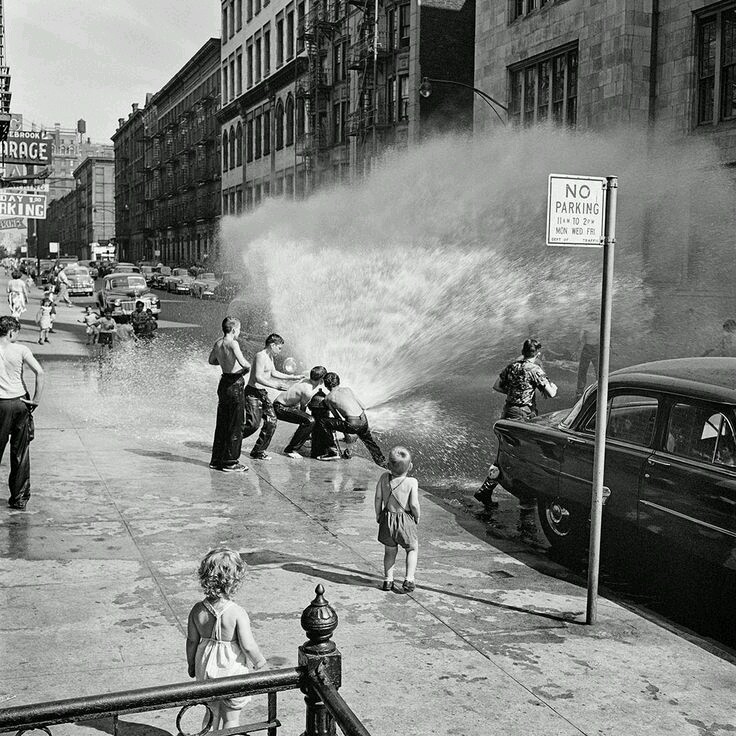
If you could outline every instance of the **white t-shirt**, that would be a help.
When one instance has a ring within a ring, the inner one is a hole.
[[[70,283],[67,275],[63,269],[59,271],[58,276],[58,280],[62,283],[68,285]]]
[[[27,346],[11,343],[4,347],[0,347],[0,399],[11,399],[23,397],[27,392],[23,379],[23,367],[25,358],[34,355]]]

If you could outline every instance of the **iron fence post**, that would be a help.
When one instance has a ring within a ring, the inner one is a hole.
[[[337,690],[341,685],[341,655],[331,637],[338,624],[337,614],[324,597],[324,587],[319,583],[315,589],[316,597],[303,612],[301,618],[301,625],[307,636],[307,641],[298,649],[298,665],[311,673],[319,672],[321,677],[329,682]],[[300,688],[305,695],[306,711],[306,729],[303,736],[334,736],[336,732],[335,722],[321,697],[309,684],[305,681]]]

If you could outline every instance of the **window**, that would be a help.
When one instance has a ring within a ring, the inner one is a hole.
[[[246,161],[250,163],[253,159],[253,135],[254,131],[253,124],[253,120],[251,119],[247,121],[246,132]]]
[[[234,0],[230,0],[229,15],[229,37],[232,38],[235,33],[235,15]]]
[[[297,24],[298,28],[303,28],[305,21],[305,3],[303,0],[297,4]],[[300,33],[296,43],[296,49],[297,53],[301,53],[305,48],[304,36]]]
[[[222,28],[221,33],[222,39],[223,45],[227,39],[228,23],[228,7],[226,3],[222,8],[222,22],[221,24]]]
[[[263,37],[264,58],[263,62],[264,70],[264,76],[268,76],[270,73],[270,55],[271,51],[270,44],[270,30],[265,30]]]
[[[342,79],[342,45],[339,43],[333,46],[333,82],[336,83]]]
[[[553,0],[509,0],[509,23],[532,12],[538,8],[540,8],[551,2]]]
[[[236,0],[236,30],[239,31],[242,29],[242,0]]]
[[[340,112],[341,106],[339,102],[333,105],[333,124],[332,128],[333,132],[333,143],[337,144],[341,142]]]
[[[509,70],[509,119],[519,125],[531,125],[551,120],[558,124],[566,124],[572,127],[576,126],[577,110],[577,47],[551,54],[540,60],[533,63],[514,67]]]
[[[237,54],[236,61],[236,95],[239,96],[242,94],[243,68],[242,59],[242,52]]]
[[[229,196],[227,192],[223,192],[222,197],[222,211],[223,215],[229,215]]]
[[[410,43],[410,5],[406,4],[399,7],[399,48],[408,48]]]
[[[278,68],[283,64],[284,58],[284,24],[283,19],[277,20],[276,29],[276,64]]]
[[[253,52],[253,46],[248,44],[247,51],[247,84],[248,88],[252,87],[254,82]]]
[[[222,137],[222,166],[223,172],[227,171],[229,167],[228,163],[229,159],[228,156],[229,152],[228,139],[228,134],[225,130]],[[167,168],[167,174],[168,172],[168,166]]]
[[[280,100],[276,103],[275,118],[275,144],[276,150],[281,150],[284,145],[284,107],[282,101]]]
[[[222,69],[222,96],[223,104],[226,104],[228,101],[228,69],[226,65]]]
[[[293,98],[290,94],[287,98],[286,107],[286,146],[293,145],[294,141],[294,102]],[[301,126],[299,129],[299,135],[304,135],[304,102],[303,98],[300,98],[299,103],[299,110],[301,114]]]
[[[262,46],[261,39],[259,38],[255,40],[254,51],[255,75],[255,83],[261,82],[262,62]]]
[[[246,0],[246,17],[247,21],[251,20],[253,16],[253,0]]]
[[[388,50],[391,51],[398,47],[398,41],[396,35],[397,29],[395,15],[395,8],[390,8],[386,14],[386,31],[388,43]]]
[[[617,394],[608,401],[608,426],[606,436],[608,440],[614,439],[646,447],[651,445],[658,407],[658,402],[656,398],[639,394]],[[582,432],[594,433],[596,424],[596,416],[594,412],[582,428]]]
[[[678,403],[671,408],[666,439],[666,450],[675,455],[708,463],[736,467],[736,443],[732,424],[726,416],[710,407],[684,403]]]
[[[398,79],[399,84],[398,85],[399,96],[398,105],[398,117],[399,121],[404,121],[408,120],[409,112],[408,113],[409,101],[409,77],[406,75],[401,75]]]
[[[387,104],[387,121],[391,123],[395,122],[395,111],[396,89],[396,78],[389,78],[387,82],[386,96]]]
[[[261,0],[254,0],[254,13],[257,14],[260,12],[261,8]]]
[[[229,147],[230,145],[229,154],[230,164],[230,168],[234,168],[236,165],[236,137],[235,128],[231,125],[229,136],[230,134]]]
[[[236,213],[241,215],[243,206],[243,196],[242,187],[236,187]]]
[[[262,119],[261,115],[257,115],[255,119],[255,158],[257,159],[261,157],[262,153]]]
[[[697,46],[697,124],[710,124],[736,118],[736,8],[732,7],[698,18]]]
[[[229,66],[230,89],[229,98],[231,100],[235,98],[235,60],[231,59]]]
[[[294,53],[294,14],[293,10],[287,13],[286,32],[286,56],[287,60],[293,59]]]
[[[242,166],[242,126],[239,121],[236,132],[236,155],[235,166]]]
[[[271,114],[269,110],[263,112],[263,155],[266,156],[270,154],[271,146]]]

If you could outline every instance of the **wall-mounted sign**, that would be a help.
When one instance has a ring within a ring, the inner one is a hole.
[[[27,224],[27,220],[20,218],[0,218],[0,230],[4,230],[22,228],[26,228]]]
[[[0,190],[0,217],[11,217],[41,219],[46,219],[47,194],[8,194],[5,190]]]
[[[52,139],[40,131],[16,131],[9,133],[7,139],[0,143],[0,162],[44,166],[50,165],[52,154]]]
[[[49,254],[54,253],[59,253],[59,243],[57,242],[53,242],[49,241],[48,246]]]

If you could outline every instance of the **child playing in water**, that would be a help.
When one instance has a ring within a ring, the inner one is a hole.
[[[255,671],[264,668],[267,664],[252,634],[248,615],[245,610],[230,600],[245,576],[245,564],[238,553],[226,548],[211,550],[201,562],[198,572],[199,580],[205,594],[204,600],[194,605],[189,615],[186,648],[189,676],[201,681],[248,673],[247,661]],[[241,696],[225,698],[208,703],[213,715],[211,730],[234,728],[238,726],[240,712],[250,698]],[[203,728],[208,720],[206,715]]]
[[[384,568],[385,574],[382,590],[387,591],[393,590],[394,569],[399,545],[406,550],[406,571],[402,589],[405,594],[415,591],[415,574],[418,556],[418,545],[417,526],[420,516],[417,479],[407,477],[412,468],[411,455],[407,449],[397,445],[390,451],[387,463],[389,472],[383,474],[377,483],[374,501],[376,520],[379,525],[378,539],[384,546]]]
[[[82,319],[78,321],[84,324],[87,337],[86,345],[96,344],[99,332],[98,327],[99,316],[93,311],[91,306],[87,306]]]
[[[52,326],[52,313],[53,306],[49,299],[43,299],[35,320],[39,326],[39,336],[38,343],[42,344],[50,342],[48,336],[48,332]]]

